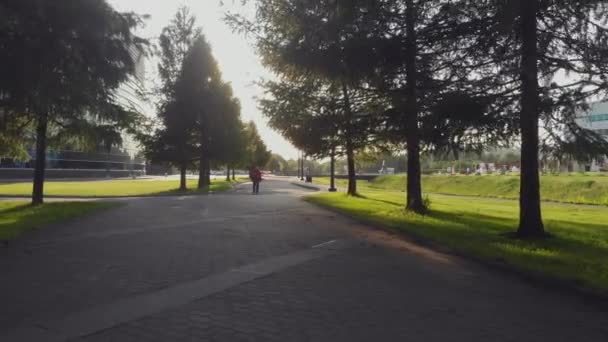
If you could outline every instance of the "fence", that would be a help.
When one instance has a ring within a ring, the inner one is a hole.
[[[133,175],[146,175],[146,163],[142,158],[134,157],[125,151],[121,152],[108,153],[86,152],[61,150],[59,151],[48,151],[46,160],[47,176],[50,178],[88,178],[111,177],[127,177]],[[33,167],[35,163],[35,154],[33,150],[29,152],[31,159],[24,162],[17,161],[10,159],[0,159],[0,179],[15,179],[30,178],[33,172]]]

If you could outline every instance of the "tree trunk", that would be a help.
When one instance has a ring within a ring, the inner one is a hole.
[[[297,161],[297,178],[299,179],[301,175],[301,158],[299,154]]]
[[[227,170],[226,179],[227,182],[230,182],[230,168],[231,167],[227,166]]]
[[[301,177],[300,180],[304,180],[304,168],[305,160],[305,156],[306,155],[302,154],[301,162],[301,166],[300,168],[301,172],[300,173]]]
[[[45,113],[38,117],[36,132],[36,155],[34,175],[33,184],[32,205],[39,205],[44,203],[44,185],[46,162],[47,134],[48,116],[49,114]]]
[[[207,159],[203,156],[201,156],[199,160],[199,173],[197,189],[203,189],[205,186],[205,164],[204,160]]]
[[[180,191],[186,191],[187,189],[187,181],[186,177],[187,171],[187,164],[186,162],[182,162],[180,166]]]
[[[210,187],[210,162],[208,152],[210,146],[209,141],[208,135],[206,131],[206,127],[202,124],[204,120],[200,113],[199,115],[199,119],[201,123],[201,127],[199,127],[199,137],[201,145],[200,149],[199,166],[199,172],[198,189],[204,189]]]
[[[210,160],[206,158],[205,163],[206,163],[205,168],[205,177],[204,179],[206,186],[210,186],[211,184],[211,173]]]
[[[539,164],[539,139],[538,135],[539,105],[538,72],[537,29],[537,21],[536,17],[539,7],[538,0],[521,0],[522,30],[522,49],[521,72],[522,92],[520,121],[522,133],[520,198],[520,220],[517,234],[521,237],[541,237],[545,235],[541,214]]]
[[[329,191],[332,192],[336,192],[337,190],[335,187],[335,148],[333,148],[331,154],[330,159],[330,186]]]
[[[204,146],[208,145],[205,141],[202,146],[200,151],[199,166],[199,172],[198,189],[204,189],[210,186],[210,162],[207,154],[207,150]]]
[[[410,210],[417,213],[422,213],[426,211],[422,198],[420,155],[420,147],[418,127],[417,78],[416,64],[417,50],[415,23],[417,14],[414,5],[413,0],[406,0],[406,48],[405,57],[407,82],[406,89],[406,108],[404,112],[406,121],[407,151],[408,160],[407,169],[407,188],[406,209]]]
[[[205,153],[203,151],[203,154],[200,159],[199,164],[199,174],[198,189],[204,189],[209,187],[211,183],[210,180],[210,162]]]
[[[234,180],[236,180],[235,174],[235,170],[236,169],[232,168],[232,180],[236,181]]]
[[[357,185],[356,176],[355,163],[354,152],[350,143],[347,140],[347,147],[346,145],[347,153],[347,158],[348,180],[348,185],[347,194],[353,196],[357,195]]]

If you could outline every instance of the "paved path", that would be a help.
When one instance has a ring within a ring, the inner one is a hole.
[[[490,271],[480,266],[421,248],[307,204],[298,198],[308,190],[292,186],[287,179],[263,181],[261,195],[250,195],[248,185],[242,185],[235,192],[196,197],[173,197],[122,200],[125,206],[39,231],[0,250],[0,341],[379,341],[608,341],[608,314],[604,308],[574,295],[541,288],[504,274]]]

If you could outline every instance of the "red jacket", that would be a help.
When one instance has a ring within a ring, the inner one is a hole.
[[[260,170],[256,168],[255,168],[250,171],[250,179],[253,181],[261,181],[262,179],[262,174]]]

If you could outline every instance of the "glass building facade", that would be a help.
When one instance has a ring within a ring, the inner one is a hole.
[[[608,102],[598,102],[590,105],[589,110],[585,112],[578,115],[577,120],[577,124],[583,128],[591,130],[603,136],[608,140]]]
[[[577,115],[576,122],[581,127],[595,132],[604,137],[607,142],[608,140],[608,102],[597,102],[591,104],[588,110]],[[594,160],[591,164],[585,167],[586,170],[593,171],[599,171],[608,164],[606,160]]]
[[[47,168],[52,169],[77,170],[101,170],[124,171],[137,171],[145,174],[146,162],[141,156],[139,147],[134,138],[123,131],[122,140],[122,146],[114,147],[109,151],[101,146],[95,151],[84,151],[72,146],[66,146],[58,148],[50,148],[47,152]],[[135,74],[116,91],[115,95],[118,102],[125,108],[145,115],[150,113],[151,107],[143,98],[146,69],[145,71],[146,58],[144,53],[134,48],[131,53],[136,65]],[[0,159],[0,168],[32,168],[35,152],[33,147],[28,151],[31,158],[29,161],[18,161],[10,159]]]

